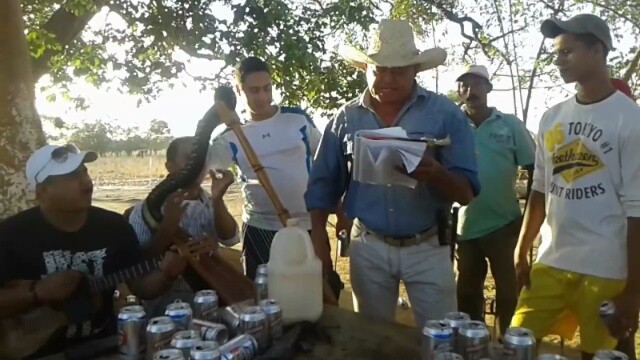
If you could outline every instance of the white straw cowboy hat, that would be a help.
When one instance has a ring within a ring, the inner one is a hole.
[[[338,53],[349,64],[362,70],[366,69],[367,64],[375,65],[385,67],[402,67],[412,65],[419,65],[418,71],[422,71],[434,68],[444,63],[447,56],[446,51],[440,48],[434,48],[423,51],[419,51],[415,45],[413,29],[407,21],[399,20],[384,19],[377,25],[372,26],[369,35],[369,47],[366,52],[349,45],[344,45],[339,48]]]

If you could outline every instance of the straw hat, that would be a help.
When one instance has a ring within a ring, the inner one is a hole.
[[[366,69],[367,64],[375,65],[385,67],[401,67],[413,65],[419,65],[418,71],[422,71],[434,68],[444,63],[447,55],[444,49],[438,48],[434,48],[420,51],[416,48],[413,30],[411,26],[407,21],[399,20],[384,19],[377,25],[372,26],[369,35],[369,46],[366,52],[349,45],[344,45],[339,48],[338,53],[349,64],[360,69]]]

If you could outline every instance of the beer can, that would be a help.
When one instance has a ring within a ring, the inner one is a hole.
[[[177,349],[166,349],[156,352],[153,356],[153,360],[186,360],[188,359],[184,357],[183,352]]]
[[[568,358],[564,356],[557,354],[540,354],[537,358],[537,360],[568,360]]]
[[[217,293],[213,290],[201,290],[196,293],[194,297],[194,318],[195,318],[207,321],[217,321],[218,299]]]
[[[121,359],[143,359],[146,348],[145,337],[146,318],[146,314],[143,307],[139,305],[122,306],[118,314],[117,322],[119,345],[119,353]]]
[[[461,354],[460,344],[458,339],[459,329],[462,324],[470,321],[470,316],[463,312],[459,312],[450,312],[446,314],[444,320],[448,322],[451,327],[453,331],[453,351],[459,354]]]
[[[600,304],[599,309],[599,313],[600,317],[606,325],[609,325],[612,320],[615,313],[615,306],[613,302],[611,301],[605,301]]]
[[[191,328],[192,317],[192,311],[191,307],[188,303],[177,300],[166,307],[165,315],[171,318],[176,324],[178,330],[187,330]]]
[[[459,354],[452,352],[440,352],[435,354],[434,360],[464,360],[463,356]]]
[[[201,341],[191,348],[190,355],[190,359],[195,360],[220,360],[221,354],[218,344],[214,341]]]
[[[613,350],[600,350],[595,352],[595,354],[593,358],[595,360],[628,360],[628,356],[625,354],[619,351]]]
[[[436,354],[442,352],[451,352],[453,349],[453,330],[447,321],[432,320],[428,321],[423,329],[422,344],[422,360],[432,360]]]
[[[466,360],[478,360],[490,357],[490,343],[491,343],[489,330],[484,322],[478,321],[469,321],[460,325],[459,332],[459,342],[462,352],[460,353],[464,358]]]
[[[261,275],[268,276],[268,269],[267,264],[259,264],[256,271],[256,275]]]
[[[192,328],[200,333],[201,337],[204,341],[214,341],[219,344],[223,344],[228,341],[229,337],[229,333],[227,327],[223,324],[194,319],[192,323]]]
[[[257,341],[259,349],[264,349],[268,347],[269,333],[269,328],[267,316],[259,306],[247,306],[242,309],[239,318],[239,333],[252,335],[255,340]]]
[[[511,359],[516,360],[531,360],[535,359],[536,345],[535,337],[532,331],[528,329],[520,327],[512,327],[507,329],[503,337],[503,347],[502,356],[503,360]]]
[[[227,327],[230,336],[235,336],[238,334],[238,330],[240,321],[239,317],[241,312],[242,306],[236,304],[232,305],[219,309],[218,316],[219,314],[219,320]]]
[[[279,301],[275,299],[265,299],[260,302],[259,305],[267,317],[269,329],[269,343],[271,344],[275,340],[281,337],[283,333],[283,329],[282,310]]]
[[[242,334],[232,339],[220,347],[221,356],[221,360],[251,360],[258,354],[258,344],[253,336],[246,334]]]
[[[265,274],[258,273],[255,278],[254,281],[254,285],[256,292],[256,303],[258,303],[263,300],[268,298],[268,276]]]
[[[190,355],[190,351],[195,345],[201,341],[200,336],[198,332],[194,330],[182,330],[175,333],[172,338],[171,343],[172,348],[182,351],[184,358],[188,359]]]
[[[161,350],[169,347],[174,334],[176,331],[176,326],[172,319],[166,316],[161,316],[150,319],[146,328],[146,334],[147,358],[148,360],[153,359],[153,354]]]

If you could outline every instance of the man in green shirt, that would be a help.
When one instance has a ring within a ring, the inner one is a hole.
[[[522,220],[522,215],[515,189],[515,184],[519,165],[532,170],[535,157],[534,142],[524,123],[513,115],[503,113],[487,105],[487,96],[493,87],[487,70],[485,66],[471,65],[458,78],[458,93],[465,106],[465,112],[474,131],[478,170],[482,191],[468,206],[460,208],[458,226],[457,268],[458,272],[457,295],[459,310],[469,314],[473,320],[482,320],[484,305],[483,287],[487,272],[487,259],[489,262],[496,287],[497,314],[501,335],[507,329],[513,315],[517,301],[517,287],[513,256]]]

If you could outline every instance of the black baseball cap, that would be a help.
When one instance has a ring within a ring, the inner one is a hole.
[[[541,31],[544,37],[549,38],[554,38],[564,33],[575,34],[592,34],[605,44],[608,50],[613,50],[612,39],[610,29],[606,22],[601,18],[592,14],[579,14],[567,20],[562,20],[555,18],[545,20],[541,25]]]

